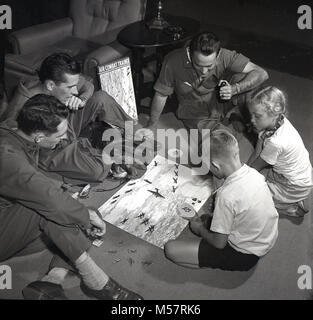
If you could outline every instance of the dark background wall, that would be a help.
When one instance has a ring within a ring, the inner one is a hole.
[[[4,64],[5,46],[4,47],[5,39],[5,35],[4,31],[0,31],[0,104],[1,102],[1,101],[3,93],[3,87],[2,85],[4,73]]]
[[[202,25],[211,24],[221,25],[253,32],[293,41],[297,42],[301,42],[313,47],[312,34],[312,30],[301,31],[297,30],[297,8],[302,4],[310,5],[313,10],[313,0],[294,0],[290,1],[280,0],[163,0],[164,4],[164,12],[176,15],[188,15],[200,21]],[[2,3],[10,5],[13,12],[13,30],[17,30],[28,26],[66,17],[68,13],[69,4],[69,0],[3,0]],[[10,51],[9,46],[5,39],[4,31],[0,31],[1,40],[0,51],[0,81],[2,78],[3,58],[4,50]],[[148,0],[147,14],[148,18],[155,14],[158,0]]]
[[[5,0],[0,2],[2,2],[11,6],[13,10],[13,25],[14,29],[18,29],[35,24],[49,21],[67,16],[69,4],[69,0]],[[249,5],[256,5],[262,8],[266,8],[273,11],[285,13],[286,12],[295,13],[299,5],[304,4],[313,5],[313,0],[294,0],[290,1],[280,0],[221,0],[217,1],[207,0],[163,0],[165,11],[170,9],[171,12],[178,4],[177,10],[181,7],[185,7],[185,14],[190,12],[187,10],[191,7],[196,6],[202,11],[214,11],[214,7],[217,5],[226,5],[243,7]],[[148,0],[148,15],[150,15],[156,10],[158,0]]]
[[[300,16],[297,11],[300,5],[309,5],[313,11],[313,0],[293,0],[289,1],[277,0],[164,0],[165,12],[176,15],[187,15],[200,21],[203,27],[214,25],[221,26],[254,34],[306,45],[313,47],[313,30],[300,30],[297,23]]]

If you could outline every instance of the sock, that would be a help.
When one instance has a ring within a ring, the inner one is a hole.
[[[60,284],[60,286],[63,282],[65,278],[68,273],[68,270],[63,268],[54,268],[50,270],[49,273],[42,278],[41,281],[52,282],[50,283]]]
[[[80,275],[81,275],[83,282],[90,288],[94,290],[102,290],[103,288],[107,283],[109,279],[109,278],[104,272],[93,260],[88,254],[89,253],[84,252],[75,262],[75,266],[78,270]]]

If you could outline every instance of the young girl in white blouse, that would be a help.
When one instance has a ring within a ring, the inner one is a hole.
[[[308,153],[299,134],[286,117],[286,98],[283,92],[277,88],[271,86],[258,89],[252,96],[249,105],[249,109],[251,116],[251,122],[259,136],[257,147],[247,163],[259,171],[267,167],[271,167],[267,175],[267,182],[272,194],[276,208],[282,213],[293,216],[302,216],[309,211],[309,196],[313,185],[312,168]]]

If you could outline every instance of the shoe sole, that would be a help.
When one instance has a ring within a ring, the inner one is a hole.
[[[22,291],[24,299],[27,300],[64,300],[62,299],[54,297],[56,296],[51,296],[44,292],[39,291],[37,288],[31,287],[29,286]]]
[[[34,288],[28,287],[23,290],[23,296],[25,300],[52,300],[54,299],[48,296],[44,293],[39,292]]]

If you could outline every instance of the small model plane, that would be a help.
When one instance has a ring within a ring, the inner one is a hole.
[[[124,224],[130,219],[126,218],[122,221],[121,220],[121,224]]]
[[[153,194],[156,198],[164,198],[165,200],[165,197],[159,193],[159,189],[157,188],[155,188],[155,191],[149,190],[147,191]]]
[[[154,232],[155,228],[155,226],[151,225],[153,226],[151,226],[145,231],[146,233],[149,232],[152,234]]]
[[[140,224],[148,225],[149,223],[149,218],[147,218]]]

